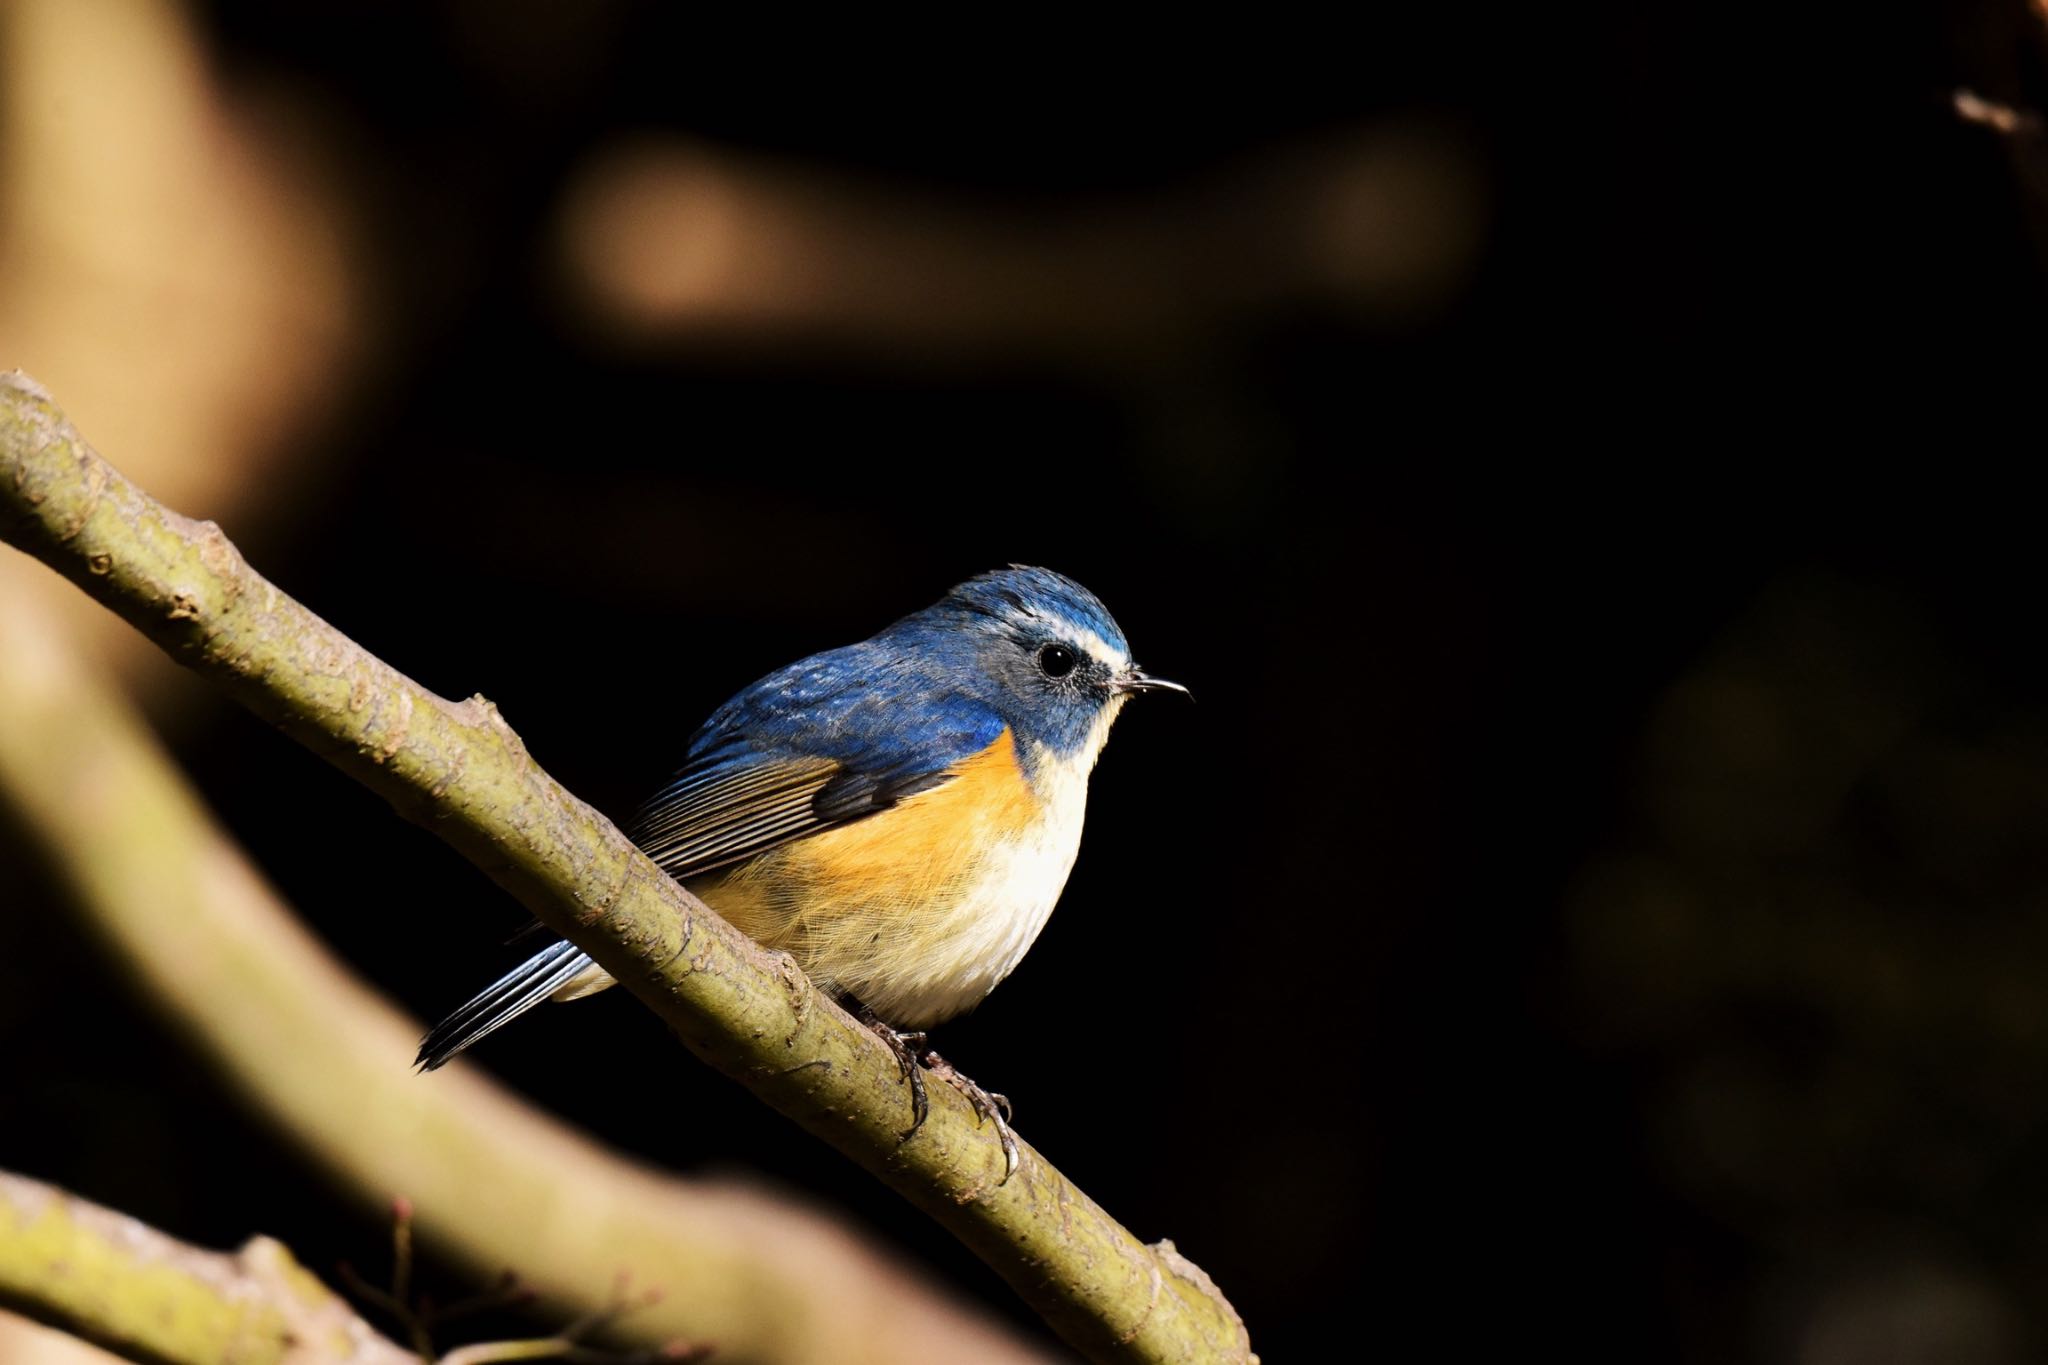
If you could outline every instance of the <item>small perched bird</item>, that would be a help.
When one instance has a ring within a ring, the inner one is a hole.
[[[1045,925],[1078,853],[1090,772],[1126,699],[1142,691],[1187,689],[1148,675],[1133,663],[1125,637],[1101,602],[1079,583],[1046,569],[1016,566],[973,578],[864,642],[805,658],[752,684],[721,706],[691,740],[684,767],[638,812],[626,832],[648,856],[726,919],[767,947],[786,950],[822,989],[851,997],[894,1051],[912,1090],[914,1133],[927,1112],[920,1066],[954,1083],[999,1129],[1011,1169],[1016,1159],[1002,1097],[982,1090],[924,1047],[923,1029],[972,1008],[1015,968]],[[432,1070],[542,1001],[579,999],[615,983],[575,945],[557,940],[463,1005],[425,1037],[418,1064]]]

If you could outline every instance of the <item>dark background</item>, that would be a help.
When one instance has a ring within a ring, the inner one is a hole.
[[[731,33],[658,5],[597,5],[588,24],[496,17],[491,6],[212,3],[200,12],[231,74],[310,89],[369,165],[380,305],[395,322],[377,381],[318,437],[316,493],[232,533],[261,569],[373,650],[447,695],[489,694],[554,774],[616,815],[662,780],[697,722],[736,687],[799,654],[861,638],[971,573],[1014,560],[1062,568],[1109,602],[1148,668],[1192,685],[1199,702],[1135,705],[1098,769],[1086,843],[1058,914],[1018,974],[939,1039],[967,1071],[1018,1100],[1020,1130],[1142,1237],[1170,1236],[1231,1295],[1266,1360],[1566,1350],[1582,1360],[2022,1360],[2048,1346],[2048,740],[2035,465],[2043,278],[2012,144],[1953,115],[1958,84],[2025,105],[2041,46],[2018,5],[1971,4],[1798,23],[1775,11],[1373,9],[1350,31],[1113,32],[1043,17],[985,31]],[[542,249],[565,177],[605,138],[649,129],[1018,214],[1137,201],[1340,130],[1418,114],[1457,131],[1485,182],[1479,253],[1441,299],[1388,314],[1280,299],[1109,364],[860,344],[619,347],[568,321]],[[215,1244],[261,1227],[300,1249],[376,1264],[382,1234],[241,1117],[49,914],[0,928],[0,978],[38,1042],[3,1062],[0,1160]],[[173,736],[196,781],[284,892],[362,973],[426,1019],[502,969],[521,912],[432,839],[224,702],[200,707]],[[677,1051],[648,1013],[616,995],[528,1020],[478,1050],[482,1064],[608,1140],[685,1170],[754,1170],[841,1208],[940,1276],[1022,1317],[993,1275],[873,1182]],[[677,1076],[656,1102],[632,1078],[669,1052]]]

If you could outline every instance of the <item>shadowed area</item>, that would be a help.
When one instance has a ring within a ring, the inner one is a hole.
[[[1132,706],[1096,772],[1079,862],[1043,937],[1012,978],[935,1040],[967,1072],[1018,1101],[1018,1131],[1145,1239],[1168,1235],[1227,1289],[1268,1359],[1311,1357],[1330,1338],[1397,1355],[1491,1356],[1558,1339],[1589,1360],[2030,1361],[2045,1341],[2048,968],[2041,841],[2048,763],[2036,505],[2014,467],[2033,451],[2041,270],[2043,32],[2029,6],[1972,1],[1810,23],[1724,11],[1371,9],[1347,32],[965,31],[940,46],[735,32],[655,4],[384,6],[16,0],[0,17],[0,363],[36,373],[111,460],[175,507],[219,520],[254,564],[366,645],[445,695],[489,694],[552,773],[617,818],[669,781],[693,729],[739,686],[809,652],[861,639],[975,571],[1047,563],[1100,593],[1148,669],[1192,686],[1198,704]],[[181,1046],[74,921],[31,834],[1,823],[0,1161],[207,1246],[271,1232],[312,1263],[377,1260],[385,1234]],[[50,594],[137,695],[226,827],[347,965],[415,1017],[439,1017],[522,956],[520,908],[380,804],[91,618]],[[861,1174],[701,1067],[651,1090],[636,1078],[675,1042],[616,994],[539,1013],[478,1046],[476,1062],[549,1111],[650,1163],[769,1181],[833,1213],[930,1282],[1037,1332],[997,1281]],[[0,608],[42,580],[1,558]]]

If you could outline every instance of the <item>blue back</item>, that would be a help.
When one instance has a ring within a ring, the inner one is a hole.
[[[713,714],[691,740],[687,769],[694,771],[777,758],[825,758],[884,785],[933,773],[988,748],[1007,725],[1021,741],[1020,754],[1028,764],[1034,744],[1065,753],[1083,743],[1101,707],[1091,698],[1065,704],[1019,682],[1020,668],[1043,643],[1070,641],[1083,628],[1119,652],[1127,649],[1123,634],[1099,600],[1080,584],[1047,569],[1015,567],[978,576],[954,588],[940,601],[895,623],[866,641],[810,656],[768,675],[736,694]]]

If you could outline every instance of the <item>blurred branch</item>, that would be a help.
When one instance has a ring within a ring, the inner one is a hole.
[[[303,456],[309,441],[346,403],[367,363],[388,364],[390,328],[375,308],[362,193],[347,176],[346,140],[310,91],[216,57],[207,31],[220,26],[187,0],[5,0],[0,5],[0,369],[33,357],[37,372],[66,395],[71,412],[122,455],[126,472],[170,501],[223,511],[258,497],[275,525],[312,498],[322,471]],[[148,692],[159,716],[202,693],[132,631],[10,556],[0,564],[0,599],[45,590],[99,656]]]
[[[0,535],[48,562],[178,658],[448,841],[555,930],[575,941],[670,1024],[694,1053],[857,1161],[957,1234],[1071,1342],[1097,1360],[1251,1359],[1244,1327],[1209,1280],[1165,1243],[1146,1247],[1027,1146],[1018,1176],[1002,1184],[1002,1149],[955,1090],[934,1086],[931,1119],[914,1139],[900,1140],[908,1103],[893,1058],[875,1037],[815,990],[786,955],[770,954],[727,925],[638,852],[611,824],[548,777],[487,700],[446,701],[383,664],[252,571],[215,525],[190,521],[157,504],[93,453],[36,385],[17,373],[0,379]]]
[[[2048,134],[2041,113],[2014,98],[1999,97],[2000,90],[2014,96],[2038,83],[2042,54],[2048,51],[2048,0],[2028,0],[2027,4],[1990,6],[1970,29],[1973,67],[1985,84],[1955,88],[1949,102],[1960,122],[1986,130],[2000,141],[2019,194],[2021,209],[2040,258],[2048,263]]]
[[[1958,116],[1966,122],[1988,127],[1995,132],[2009,136],[2022,133],[2034,134],[2039,131],[2039,120],[2037,116],[2009,105],[1984,98],[1968,88],[1958,88],[1952,94],[1952,104]]]
[[[152,1365],[491,1365],[495,1362],[560,1360],[592,1365],[683,1365],[706,1359],[711,1351],[675,1340],[649,1349],[613,1350],[590,1344],[590,1337],[661,1296],[623,1297],[546,1337],[478,1342],[439,1353],[428,1332],[429,1323],[406,1289],[406,1258],[401,1257],[391,1294],[357,1286],[413,1332],[412,1348],[404,1348],[381,1335],[275,1240],[257,1236],[232,1255],[196,1249],[128,1217],[27,1178],[0,1170],[0,1306]],[[409,1213],[399,1213],[399,1245],[409,1245]]]
[[[12,1365],[112,1365],[120,1359],[98,1345],[0,1306],[0,1359]]]
[[[0,1171],[0,1302],[53,1327],[87,1338],[133,1359],[177,1365],[269,1365],[343,1365],[418,1365],[419,1357],[382,1337],[274,1240],[257,1236],[231,1255],[183,1244],[133,1219],[20,1176]]]
[[[870,354],[891,347],[931,357],[1014,352],[1124,367],[1274,308],[1305,305],[1388,318],[1432,313],[1453,297],[1474,268],[1486,214],[1483,176],[1470,141],[1450,124],[1395,119],[1245,160],[1188,183],[1136,198],[1095,198],[1083,204],[986,203],[664,137],[623,141],[590,156],[564,198],[556,235],[565,284],[608,343],[714,340],[724,353],[747,343],[840,339]]]

